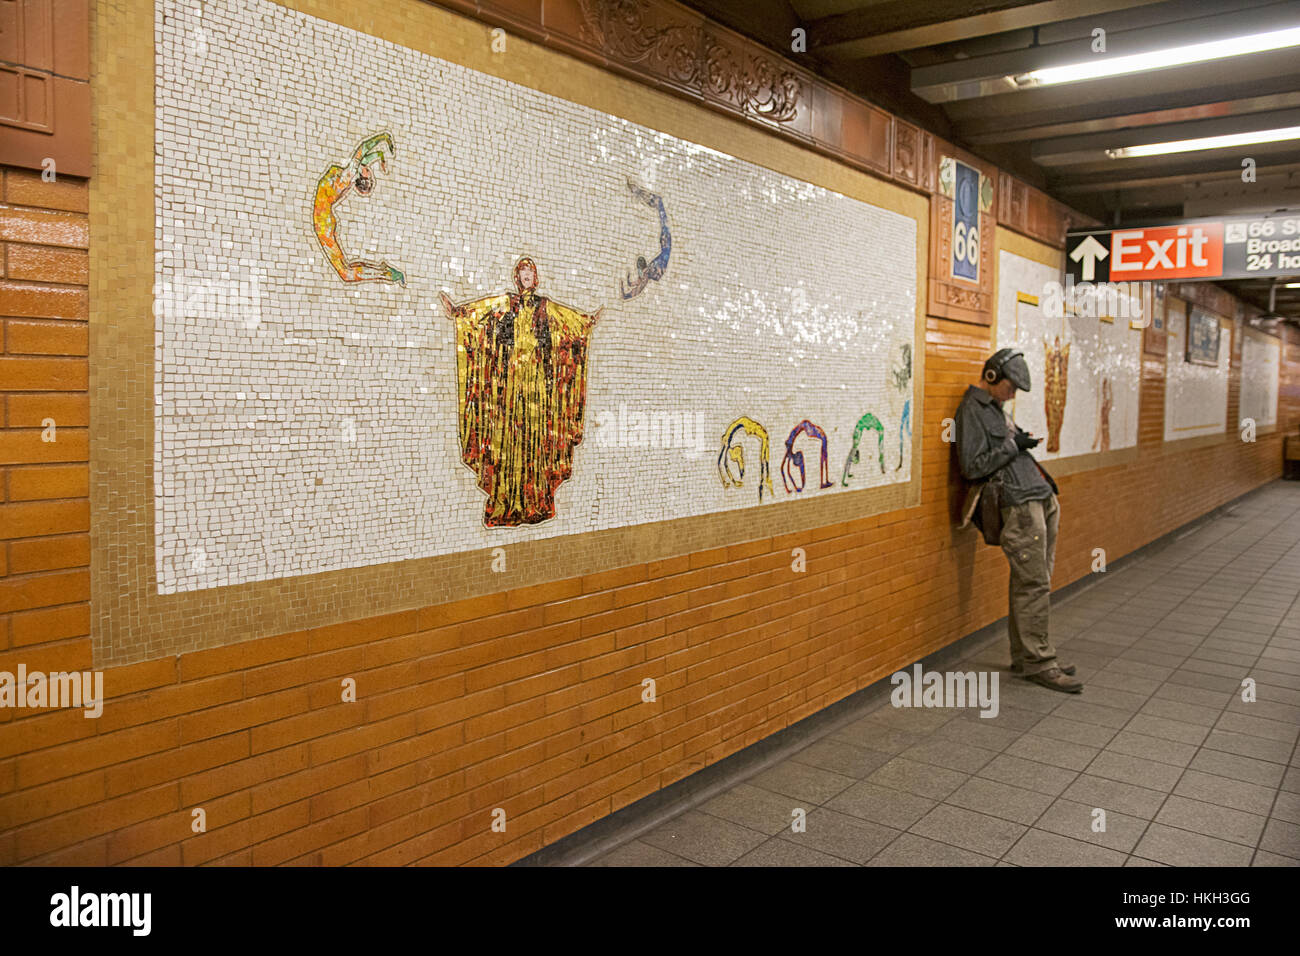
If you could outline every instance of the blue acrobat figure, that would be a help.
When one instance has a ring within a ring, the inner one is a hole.
[[[651,280],[657,281],[665,274],[671,250],[671,237],[665,208],[661,198],[628,179],[627,184],[634,196],[652,208],[657,208],[660,221],[660,253],[648,263],[644,256],[638,256],[636,263],[636,279],[629,277],[626,284],[620,279],[620,292],[624,300],[633,298],[641,292]]]

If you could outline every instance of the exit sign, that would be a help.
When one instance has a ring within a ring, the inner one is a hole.
[[[1300,213],[1280,213],[1267,215],[1194,220],[1155,226],[1069,232],[1066,244],[1067,270],[1077,282],[1196,280],[1277,276],[1300,273]]]

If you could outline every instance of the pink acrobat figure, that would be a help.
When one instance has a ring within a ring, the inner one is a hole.
[[[387,173],[387,159],[395,156],[395,147],[391,133],[381,132],[368,138],[358,146],[347,166],[331,165],[319,180],[313,204],[313,223],[316,235],[328,261],[344,282],[391,281],[405,287],[405,274],[384,261],[377,263],[348,257],[337,237],[338,221],[333,208],[354,189],[362,198],[371,195],[376,181],[373,167],[377,162],[381,172]]]

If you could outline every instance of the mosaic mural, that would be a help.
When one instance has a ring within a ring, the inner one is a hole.
[[[1246,331],[1242,343],[1240,409],[1240,418],[1252,418],[1258,426],[1273,425],[1277,423],[1277,412],[1280,378],[1281,343],[1277,338]]]
[[[1223,433],[1227,426],[1227,406],[1231,334],[1220,334],[1216,344],[1217,364],[1209,365],[1186,361],[1188,325],[1186,307],[1168,309],[1166,318],[1167,334],[1164,439],[1168,441]]]
[[[1017,424],[1044,441],[1033,453],[1042,460],[1134,447],[1137,443],[1142,331],[1131,327],[1129,318],[1095,314],[1106,309],[1076,309],[1063,303],[1061,269],[1003,250],[998,253],[998,302],[996,348],[1014,346],[1023,350],[1030,369],[1033,389],[1028,395],[1018,394],[1011,406]]]
[[[917,227],[912,219],[629,121],[259,0],[157,0],[156,279],[177,306],[156,310],[155,522],[159,592],[169,593],[451,553],[793,500],[804,489],[828,494],[912,482],[910,360],[915,342]],[[872,463],[844,486],[829,479],[828,454],[845,454],[866,410],[878,420]],[[785,495],[773,495],[769,440],[797,423],[781,464]],[[881,469],[883,435],[898,436],[899,465]],[[703,422],[701,441],[664,422]],[[279,144],[272,160],[247,149],[254,142]]]

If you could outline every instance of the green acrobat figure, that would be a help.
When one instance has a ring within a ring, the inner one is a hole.
[[[848,487],[848,480],[851,476],[851,466],[860,462],[860,452],[859,447],[862,436],[865,431],[872,430],[877,433],[879,462],[881,473],[885,473],[884,458],[884,429],[882,423],[871,413],[866,413],[860,418],[855,427],[852,440],[852,445],[846,461],[841,483],[843,487]]]

